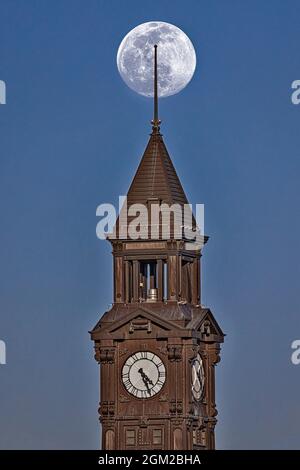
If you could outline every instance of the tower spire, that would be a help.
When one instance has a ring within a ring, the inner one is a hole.
[[[157,47],[158,47],[155,43],[154,48],[154,116],[152,122],[152,129],[153,133],[159,133],[160,128],[159,126],[161,122],[158,117],[158,84],[157,63]]]

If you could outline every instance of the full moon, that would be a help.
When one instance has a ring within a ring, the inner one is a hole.
[[[154,51],[154,44],[158,45],[157,51],[158,75],[158,95],[161,97],[166,97],[177,93],[184,89],[192,78],[196,67],[196,54],[192,43],[186,34],[179,28],[171,24],[164,22],[148,22],[140,25],[131,30],[124,38],[119,47],[117,55],[117,64],[120,75],[125,82],[130,88],[138,93],[147,97],[153,97]]]

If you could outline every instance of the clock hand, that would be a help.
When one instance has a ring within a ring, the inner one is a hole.
[[[147,383],[151,384],[152,386],[154,385],[151,379],[149,379],[149,377],[144,373],[142,368],[141,367],[138,371],[141,375],[144,382],[147,381]]]
[[[152,381],[152,380],[149,379],[147,375],[146,374],[146,379],[149,384],[153,386],[154,385]]]
[[[149,387],[149,385],[146,379],[144,378],[146,377],[143,377],[143,381],[146,387],[149,394],[151,394]]]
[[[143,381],[146,387],[149,394],[150,394],[149,384],[151,384],[153,387],[153,384],[152,379],[151,381],[145,373],[144,373],[142,368],[141,367],[138,371],[141,375]]]
[[[144,373],[142,368],[141,367],[138,371],[141,375],[143,381],[146,387],[149,394],[150,394],[150,391],[148,383],[146,379],[146,374]]]

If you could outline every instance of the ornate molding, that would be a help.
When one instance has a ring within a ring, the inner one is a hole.
[[[209,361],[213,366],[219,363],[220,361],[220,347],[218,343],[214,343],[209,349],[207,352],[208,354]]]
[[[156,348],[161,354],[166,355],[168,354],[168,350],[166,346],[160,346]]]
[[[148,334],[152,332],[152,327],[151,322],[150,320],[140,319],[141,320],[137,319],[130,322],[129,333],[134,333],[134,331],[139,330],[146,330]]]
[[[106,348],[96,347],[95,350],[96,350],[95,357],[98,363],[114,363],[115,355],[115,348]]]
[[[127,348],[121,349],[120,347],[119,352],[119,356],[121,357],[126,354],[127,354],[129,350]]]
[[[139,423],[140,428],[147,428],[149,424],[149,422],[147,418],[145,417],[141,417]]]
[[[162,393],[159,398],[159,401],[162,402],[166,402],[170,399],[169,398],[167,393]]]
[[[130,398],[122,394],[119,394],[119,401],[122,403],[126,403],[130,401]]]
[[[218,415],[218,411],[216,407],[216,404],[214,403],[213,402],[212,407],[213,411],[212,416],[215,417]]]
[[[209,320],[205,320],[201,326],[201,327],[200,331],[203,337],[208,338],[211,334],[211,324]]]
[[[217,422],[217,418],[216,420],[214,417],[206,417],[205,419],[204,417],[204,422],[206,425],[208,429],[213,430],[214,430],[214,428]]]
[[[168,358],[171,362],[176,361],[181,361],[182,359],[182,347],[180,346],[168,346]]]
[[[101,416],[113,416],[115,413],[115,402],[111,401],[104,401],[100,403],[100,406],[98,410]]]
[[[114,252],[121,252],[123,249],[123,242],[118,240],[116,241],[111,241],[111,243],[113,247]]]
[[[179,417],[173,418],[171,416],[171,421],[173,426],[182,426],[183,422],[183,418],[177,418]]]
[[[168,240],[167,243],[167,249],[170,250],[176,250],[177,248],[177,241],[175,240]]]
[[[199,347],[194,345],[194,346],[189,347],[187,350],[187,357],[190,363],[195,359],[199,351]]]
[[[105,432],[110,429],[113,430],[115,429],[115,422],[114,418],[108,417],[100,417],[100,421],[102,424],[103,425],[102,432]]]
[[[174,399],[170,401],[170,408],[169,406],[170,414],[173,415],[182,414],[183,412],[183,404],[181,400],[176,400]]]

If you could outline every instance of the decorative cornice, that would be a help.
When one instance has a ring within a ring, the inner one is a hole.
[[[98,363],[103,363],[101,364],[108,363],[114,363],[115,355],[115,348],[104,348],[96,346],[95,349],[95,358]]]

